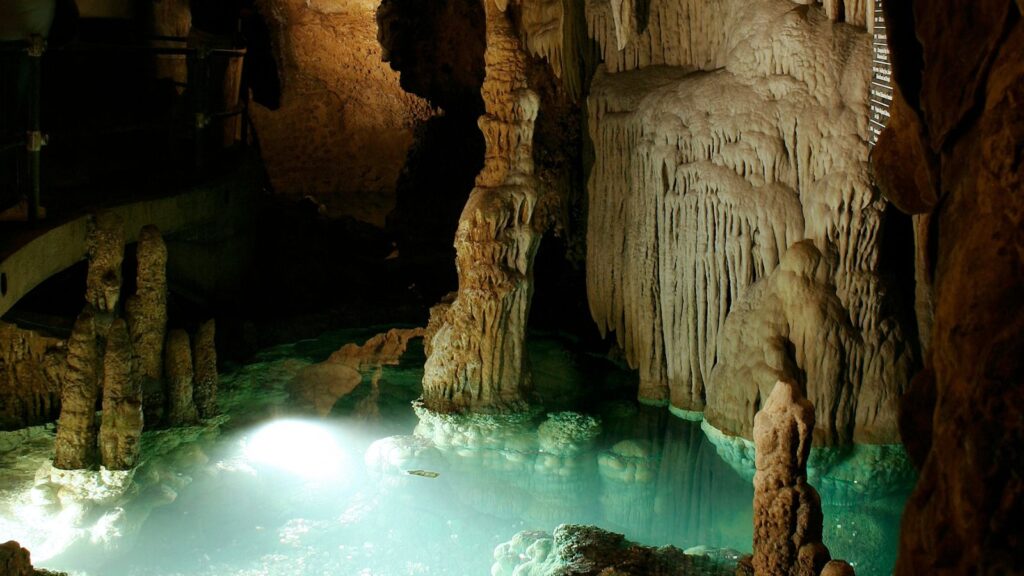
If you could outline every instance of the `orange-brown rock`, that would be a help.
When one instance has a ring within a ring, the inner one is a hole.
[[[106,349],[103,361],[102,384],[103,396],[101,421],[99,435],[99,446],[102,465],[110,470],[125,470],[133,468],[138,462],[143,424],[142,397],[141,387],[133,367],[132,343],[124,320],[116,319],[108,329]]]
[[[920,118],[920,131],[906,122],[890,125],[892,143],[909,143],[921,138],[925,159],[908,159],[912,165],[890,163],[880,154],[873,172],[883,181],[894,183],[885,190],[904,207],[910,204],[899,199],[921,193],[898,175],[920,173],[922,162],[934,161],[934,202],[918,205],[930,209],[927,234],[917,235],[933,294],[934,316],[925,363],[928,370],[916,379],[902,411],[901,433],[921,467],[919,480],[903,514],[899,554],[895,571],[898,576],[922,575],[1017,574],[1022,572],[1021,551],[1024,547],[1024,483],[1020,472],[1024,467],[1024,273],[1024,164],[1021,160],[1024,140],[1024,34],[1020,3],[1012,0],[917,0],[910,2],[884,1],[895,78],[903,104]]]
[[[329,357],[327,362],[343,364],[359,370],[385,365],[397,365],[404,354],[410,341],[415,338],[422,338],[426,332],[424,328],[399,329],[395,328],[374,336],[361,345],[350,343],[343,346]]]
[[[99,391],[99,363],[95,322],[93,312],[87,307],[77,318],[68,343],[67,367],[62,385],[60,416],[58,420],[55,447],[54,467],[62,469],[83,469],[94,465],[96,460],[97,431],[96,410]]]
[[[119,302],[121,286],[121,268],[123,259],[125,240],[122,220],[117,214],[110,212],[99,212],[93,216],[91,227],[86,243],[88,258],[88,267],[85,299],[97,312],[110,314],[115,311]]]

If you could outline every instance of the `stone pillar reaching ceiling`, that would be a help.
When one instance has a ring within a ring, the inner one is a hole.
[[[83,469],[95,464],[97,431],[95,414],[97,398],[99,393],[98,380],[99,365],[95,321],[93,314],[89,307],[78,316],[68,342],[68,365],[62,387],[60,416],[58,420],[55,447],[54,467],[62,469]]]
[[[517,409],[526,404],[531,386],[525,347],[525,332],[532,294],[533,262],[543,230],[534,213],[539,194],[533,172],[533,129],[540,102],[536,93],[527,85],[526,56],[507,9],[507,0],[484,0],[486,21],[485,79],[481,89],[486,111],[478,123],[486,142],[485,162],[460,218],[455,240],[459,291],[432,340],[423,381],[425,406],[436,411],[497,411]]]
[[[124,320],[116,319],[108,330],[106,349],[103,362],[103,391],[102,414],[99,436],[100,455],[103,466],[111,470],[129,470],[138,463],[139,445],[143,427],[142,394],[141,387],[133,367],[133,353],[131,340]]]
[[[167,250],[159,230],[154,226],[150,225],[142,228],[139,234],[137,249],[137,289],[135,294],[128,298],[125,311],[129,330],[133,340],[134,364],[143,393],[143,407],[147,424],[154,425],[162,420],[165,404],[165,394],[163,382],[163,357],[167,320]]]

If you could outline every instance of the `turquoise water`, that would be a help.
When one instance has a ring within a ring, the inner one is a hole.
[[[225,415],[205,427],[146,435],[148,460],[135,474],[135,486],[127,493],[86,510],[63,541],[46,534],[46,522],[5,521],[27,547],[46,553],[35,565],[89,575],[320,575],[491,574],[494,548],[524,529],[550,531],[563,522],[596,524],[646,544],[751,550],[753,493],[741,448],[712,444],[699,424],[675,418],[663,409],[641,407],[631,400],[636,377],[602,358],[575,353],[572,341],[553,335],[533,334],[530,348],[536,386],[546,408],[528,417],[508,420],[420,418],[410,404],[418,395],[423,362],[422,348],[415,344],[399,366],[383,367],[373,387],[373,372],[323,420],[303,418],[288,409],[284,385],[302,368],[325,357],[346,342],[362,342],[379,330],[339,332],[270,350],[222,375],[221,405]],[[878,467],[878,459],[836,465],[850,454],[818,458],[836,473],[819,477],[824,506],[826,542],[834,556],[852,561],[861,575],[889,574],[894,559],[899,519],[909,480],[905,471],[888,471],[877,486],[856,474]],[[46,432],[17,457],[26,475],[46,445]],[[19,485],[16,474],[0,480],[10,502]]]

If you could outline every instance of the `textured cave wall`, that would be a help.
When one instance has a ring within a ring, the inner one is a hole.
[[[295,200],[310,195],[326,215],[333,217],[348,216],[383,227],[387,213],[394,207],[396,181],[412,142],[415,126],[433,114],[427,102],[401,89],[398,75],[382,61],[382,50],[377,39],[376,2],[365,0],[260,0],[257,4],[270,29],[282,82],[281,107],[273,112],[256,104],[250,108],[270,181],[276,193]]]
[[[596,157],[589,184],[588,291],[591,312],[603,334],[613,332],[631,365],[640,370],[642,400],[670,404],[683,415],[703,411],[709,423],[727,433],[752,438],[753,415],[777,378],[799,381],[816,408],[816,444],[897,442],[896,407],[916,361],[913,337],[893,311],[897,305],[878,269],[883,250],[887,202],[872,186],[868,174],[868,90],[871,67],[870,34],[857,23],[872,22],[871,6],[847,2],[841,15],[834,4],[795,3],[788,0],[653,0],[647,4],[593,0],[586,3],[589,32],[601,45],[606,63],[594,79],[589,102],[590,126]],[[787,255],[792,245],[807,240],[801,252]]]
[[[1024,283],[1024,67],[1024,25],[1021,21],[1022,3],[1008,0],[934,0],[906,2],[885,1],[896,94],[889,128],[883,132],[871,160],[880,187],[893,202],[926,224],[916,235],[920,265],[933,297],[933,320],[924,371],[917,376],[903,404],[900,430],[920,468],[919,480],[904,512],[896,574],[1019,574],[1023,572],[1024,529],[1019,520],[1024,514]],[[932,316],[926,301],[919,309]]]

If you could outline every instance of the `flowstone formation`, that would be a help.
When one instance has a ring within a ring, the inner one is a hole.
[[[914,350],[892,310],[894,301],[878,272],[887,203],[870,184],[868,173],[868,91],[871,69],[870,35],[856,25],[872,22],[870,2],[826,2],[824,6],[787,0],[654,0],[644,3],[591,0],[586,4],[590,33],[602,47],[605,63],[594,78],[589,103],[591,132],[596,156],[589,185],[587,293],[593,317],[604,335],[613,331],[631,366],[639,369],[641,400],[670,405],[677,414],[698,417],[704,410],[710,423],[728,434],[750,437],[756,405],[779,377],[807,383],[817,411],[816,444],[896,443],[895,408],[915,363]],[[788,256],[794,245],[803,241],[798,253]]]
[[[544,227],[535,214],[539,198],[533,160],[533,129],[539,106],[539,96],[527,85],[526,57],[504,0],[484,0],[486,22],[485,78],[481,89],[486,112],[478,121],[486,143],[484,166],[460,218],[455,239],[459,294],[445,313],[431,342],[423,380],[423,403],[434,411],[500,411],[521,409],[527,402],[532,385],[525,350],[525,332],[532,294],[533,262]]]

